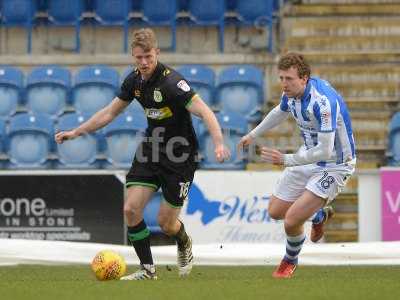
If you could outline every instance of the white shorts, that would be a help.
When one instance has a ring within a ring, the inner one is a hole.
[[[285,201],[293,202],[301,196],[306,189],[310,191],[323,199],[327,199],[327,203],[331,202],[343,188],[354,172],[355,168],[355,162],[341,164],[340,165],[332,164],[323,167],[313,164],[291,167],[286,168],[278,181],[277,185],[273,194],[278,198]]]

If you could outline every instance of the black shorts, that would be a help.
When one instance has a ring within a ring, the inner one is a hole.
[[[161,187],[165,201],[173,207],[179,208],[182,207],[184,202],[187,198],[189,190],[194,178],[194,174],[197,168],[197,163],[194,158],[181,163],[174,163],[166,159],[161,156],[159,162],[153,162],[149,161],[145,162],[139,161],[136,156],[126,177],[126,187],[128,188],[132,186],[145,186],[153,188],[156,192]]]

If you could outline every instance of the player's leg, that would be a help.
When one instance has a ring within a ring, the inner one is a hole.
[[[188,275],[191,271],[193,263],[192,244],[192,240],[186,232],[183,222],[178,219],[180,211],[184,203],[187,199],[190,187],[193,180],[197,164],[190,160],[180,164],[176,163],[166,163],[160,166],[160,175],[159,179],[161,184],[165,201],[161,205],[158,218],[159,224],[163,231],[168,235],[174,237],[177,243],[177,263],[180,276]]]
[[[192,248],[192,241],[190,237],[187,233],[184,226],[183,222],[178,219],[181,210],[180,207],[175,207],[166,201],[161,204],[158,218],[159,224],[164,233],[170,236],[174,237],[177,243],[178,254],[177,258],[178,262],[179,275],[182,276],[188,275],[191,272],[193,259]]]
[[[315,214],[312,219],[312,226],[310,236],[310,240],[315,243],[317,242],[323,237],[325,224],[332,218],[334,214],[334,210],[332,206],[328,205],[326,206],[325,206],[319,210]]]
[[[278,220],[283,220],[287,211],[293,203],[294,202],[289,201],[285,201],[281,199],[274,195],[272,195],[270,201],[269,200],[268,212],[269,216],[273,219]]]
[[[121,280],[134,280],[153,279],[157,279],[156,272],[152,256],[150,245],[150,232],[143,218],[143,212],[144,208],[151,198],[156,188],[155,187],[135,185],[128,188],[127,195],[124,205],[124,214],[128,229],[128,239],[134,248],[140,262],[141,268],[133,274],[122,277]]]
[[[326,200],[326,205],[318,211],[315,214],[312,219],[312,227],[310,237],[311,242],[318,242],[324,235],[324,228],[327,221],[333,217],[334,213],[333,207],[329,205],[343,188],[354,171],[354,166],[350,164],[343,164],[330,167],[320,170],[313,175],[308,183],[306,188],[315,194],[318,195]]]
[[[153,171],[151,162],[138,160],[136,155],[133,164],[126,177],[127,194],[124,205],[124,214],[127,227],[128,241],[132,244],[139,259],[141,267],[140,270],[132,274],[121,278],[123,280],[131,280],[156,279],[156,272],[152,256],[150,245],[150,232],[143,218],[143,212],[145,207],[150,200],[154,192],[158,189],[160,185]]]
[[[298,260],[298,256],[302,248],[304,241],[305,241],[304,224],[312,215],[324,205],[325,201],[324,199],[307,190],[305,190],[303,194],[299,197],[287,211],[284,220],[285,231],[287,236],[286,249],[285,255],[281,263],[273,274],[273,277],[278,278],[290,278],[293,274],[297,266]]]

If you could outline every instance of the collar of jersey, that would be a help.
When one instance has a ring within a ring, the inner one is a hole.
[[[301,98],[302,103],[303,102],[307,100],[308,100],[309,96],[310,96],[311,82],[310,78],[307,83],[305,90]]]

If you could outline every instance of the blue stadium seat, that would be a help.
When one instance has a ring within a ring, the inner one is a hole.
[[[150,1],[143,1],[143,19],[147,25],[152,26],[166,26],[170,27],[171,31],[171,50],[174,51],[176,50],[176,24],[177,4],[177,0],[154,0]]]
[[[48,16],[49,20],[53,25],[58,26],[74,26],[75,30],[75,51],[78,53],[80,50],[80,27],[81,17],[84,5],[84,0],[58,0],[56,1],[48,1]]]
[[[122,86],[122,84],[126,78],[134,69],[134,67],[130,66],[128,67],[127,68],[123,70],[122,75],[120,77],[120,83]]]
[[[188,11],[189,7],[189,0],[178,0],[178,10],[179,12],[184,11]]]
[[[66,141],[62,144],[57,144],[58,159],[59,163],[57,164],[57,168],[64,169],[62,168],[75,169],[85,169],[98,168],[99,165],[96,160],[99,145],[98,144],[98,133],[96,134],[87,134],[79,137],[73,140]],[[64,131],[74,129],[87,120],[90,116],[81,115],[76,113],[68,113],[59,117],[56,127],[58,131]]]
[[[215,148],[211,137],[207,131],[204,131],[200,138],[201,144],[200,150],[202,154],[203,159],[201,163],[201,167],[207,169],[245,169],[245,160],[241,157],[237,151],[237,145],[243,135],[247,134],[248,126],[246,119],[242,115],[231,112],[222,112],[222,111],[216,114],[216,115],[223,132],[225,144],[231,152],[231,158],[227,161],[221,164],[216,161],[214,151]]]
[[[41,66],[33,69],[31,73],[27,76],[26,89],[26,105],[29,111],[42,114],[48,114],[54,116],[61,114],[64,110],[70,93],[71,83],[71,76],[69,70],[65,68],[56,66]]]
[[[94,0],[94,11],[96,20],[103,26],[122,26],[123,30],[123,44],[124,52],[126,53],[128,49],[128,40],[129,18],[129,13],[132,7],[131,0],[109,0],[105,1],[101,0]]]
[[[143,138],[143,134],[147,126],[147,120],[143,113],[132,114],[128,112],[126,112],[120,115],[103,129],[106,142],[106,158],[108,162],[107,168],[127,169],[130,168],[137,147]]]
[[[119,88],[119,75],[117,71],[110,67],[98,65],[85,67],[79,70],[74,79],[74,84],[72,96],[72,101],[77,112],[84,114],[92,114],[109,104],[116,95],[117,91]]]
[[[148,203],[144,209],[143,216],[147,226],[152,233],[158,233],[162,232],[161,228],[159,227],[158,220],[158,214],[161,202],[162,202],[162,193],[160,192],[155,192],[152,197],[152,198]]]
[[[272,53],[273,32],[272,28],[273,22],[273,11],[274,1],[270,0],[237,0],[236,11],[241,25],[246,26],[264,27],[268,30],[267,50]]]
[[[6,123],[5,119],[1,118],[0,119],[0,156],[4,156],[3,155],[5,148],[5,146],[7,142],[6,135]],[[0,168],[3,169],[5,163],[4,160],[0,160]]]
[[[0,117],[5,117],[13,114],[16,112],[18,104],[21,102],[21,96],[23,89],[23,73],[18,69],[13,67],[5,66],[0,66]]]
[[[202,135],[204,130],[205,130],[203,122],[200,118],[192,114],[192,124],[195,131],[196,135],[198,138]]]
[[[248,121],[256,121],[261,117],[260,113],[260,109],[263,103],[264,95],[263,91],[264,81],[262,71],[254,66],[246,65],[237,65],[223,69],[218,77],[216,101],[223,111],[232,111],[241,114],[246,117]]]
[[[225,23],[224,25],[225,4],[225,0],[190,0],[189,6],[189,10],[192,21],[197,25],[204,26],[217,26],[219,34],[219,48],[222,53],[224,50],[224,31]]]
[[[387,154],[388,158],[388,164],[392,166],[399,166],[400,164],[400,112],[398,112],[393,115],[389,125],[388,142],[388,152]]]
[[[238,0],[227,0],[226,3],[226,7],[228,11],[234,11],[236,9],[237,3]]]
[[[200,65],[185,65],[177,69],[185,79],[189,81],[192,87],[208,105],[214,105],[214,93],[215,79],[215,75],[214,71],[210,68],[206,66]]]
[[[131,114],[137,115],[135,114],[140,114],[144,116],[145,112],[143,108],[139,102],[135,100],[133,100],[125,110],[127,112]]]
[[[8,144],[7,151],[11,165],[10,168],[27,169],[43,169],[49,167],[48,156],[52,149],[53,131],[53,121],[49,116],[35,114],[21,113],[10,118],[10,121],[8,133]]]
[[[2,118],[0,118],[0,153],[4,151],[5,147],[6,133],[6,120]]]
[[[36,11],[36,2],[31,0],[1,0],[0,5],[1,5],[0,10],[2,13],[2,25],[6,27],[24,27],[27,32],[27,52],[31,54],[32,46],[32,29],[35,15]]]

